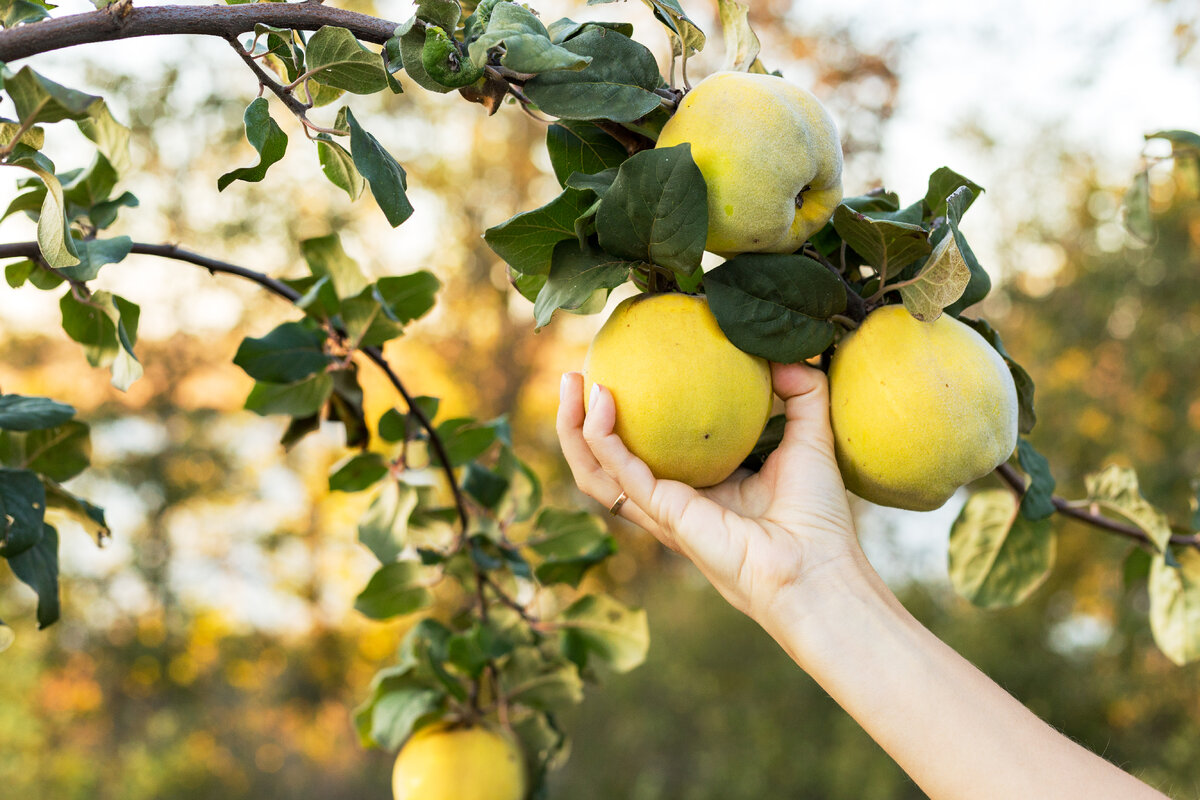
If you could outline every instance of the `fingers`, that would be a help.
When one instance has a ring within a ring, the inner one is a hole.
[[[784,401],[786,421],[784,443],[788,444],[802,441],[832,451],[833,442],[829,419],[829,396],[827,380],[823,372],[804,364],[785,364],[771,363],[774,392]]]
[[[623,490],[622,486],[602,468],[584,437],[583,428],[585,414],[583,399],[583,377],[578,373],[566,373],[562,380],[556,427],[564,455],[580,490],[599,502],[607,508],[611,507]],[[631,499],[622,505],[618,515],[652,532],[656,525],[635,502]]]

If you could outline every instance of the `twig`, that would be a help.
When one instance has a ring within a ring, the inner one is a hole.
[[[1139,528],[1084,509],[1076,506],[1072,502],[1057,496],[1052,496],[1051,501],[1057,512],[1100,529],[1129,538],[1142,544],[1158,547],[1148,535]],[[1024,479],[1011,464],[1004,463],[997,467],[995,472],[1012,490],[1020,501],[1026,490]],[[1200,537],[1193,534],[1172,534],[1169,539],[1170,544],[1200,548]]]

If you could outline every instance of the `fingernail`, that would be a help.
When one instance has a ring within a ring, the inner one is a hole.
[[[599,397],[600,385],[597,383],[592,386],[589,397],[589,404],[588,402],[589,409],[594,407]]]
[[[566,402],[568,387],[568,382],[570,373],[564,373],[561,378],[560,383],[560,402]]]

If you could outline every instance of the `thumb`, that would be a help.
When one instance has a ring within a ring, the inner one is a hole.
[[[771,363],[774,392],[784,401],[786,422],[782,447],[802,443],[832,453],[833,441],[829,418],[829,395],[827,379],[824,373],[805,364],[785,364]]]

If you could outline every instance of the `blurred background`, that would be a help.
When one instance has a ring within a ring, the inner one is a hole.
[[[5,795],[33,800],[388,798],[391,755],[360,750],[348,717],[413,620],[370,624],[351,608],[374,563],[354,533],[363,498],[327,493],[328,468],[345,456],[340,429],[327,428],[287,453],[277,443],[285,423],[240,410],[251,380],[230,363],[239,342],[296,316],[284,302],[182,263],[133,256],[103,271],[98,284],[142,304],[138,353],[147,373],[124,395],[59,330],[58,293],[0,287],[0,385],[6,393],[45,394],[76,406],[93,428],[93,466],[70,487],[106,508],[115,536],[102,550],[80,530],[62,529],[63,621],[36,633],[32,594],[7,574],[0,578],[0,609],[18,638],[0,658],[0,782]],[[1129,239],[1120,222],[1120,198],[1142,161],[1143,133],[1166,128],[1200,129],[1200,17],[1193,3],[1135,0],[1095,4],[756,0],[751,11],[767,66],[816,91],[838,120],[846,149],[846,195],[886,185],[906,203],[924,194],[927,174],[946,164],[988,188],[963,228],[998,287],[981,308],[1037,382],[1036,446],[1048,456],[1064,497],[1081,496],[1083,475],[1112,460],[1137,467],[1147,497],[1184,521],[1200,452],[1200,291],[1200,191],[1195,165],[1157,167],[1150,186],[1160,237],[1152,247]],[[354,113],[408,169],[415,217],[393,231],[369,198],[353,203],[326,181],[295,122],[271,101],[292,146],[263,183],[214,188],[219,173],[255,161],[240,122],[257,85],[220,40],[143,39],[39,56],[27,62],[61,84],[106,95],[118,119],[132,125],[135,172],[124,185],[142,200],[113,230],[141,241],[168,242],[280,276],[300,274],[299,240],[338,231],[349,252],[378,277],[431,268],[445,284],[436,309],[387,352],[413,392],[441,396],[447,415],[511,416],[518,452],[540,472],[552,503],[596,508],[574,490],[553,439],[559,374],[577,368],[601,317],[561,317],[535,336],[531,306],[508,288],[503,267],[480,239],[483,229],[555,196],[541,125],[508,107],[489,119],[480,107],[420,91],[352,99]],[[630,528],[617,531],[623,549],[593,578],[649,612],[652,644],[647,664],[594,690],[565,723],[574,740],[571,760],[553,776],[552,799],[737,800],[744,798],[921,798],[921,792],[759,629],[724,603],[692,569]],[[1200,794],[1200,668],[1175,669],[1150,641],[1145,586],[1122,573],[1129,547],[1115,536],[1063,523],[1053,576],[1019,609],[985,613],[955,597],[945,576],[946,537],[962,498],[924,516],[861,506],[860,531],[871,560],[921,620],[1055,727],[1177,798]],[[536,3],[544,19],[628,19],[665,65],[668,43],[642,4]],[[721,39],[714,5],[696,0],[683,7],[709,34],[709,49],[688,66],[693,80],[720,66]],[[51,125],[49,149],[61,171],[90,159],[81,137]],[[360,373],[375,413],[397,402],[378,373]],[[341,4],[400,21],[411,14],[409,3]],[[27,219],[0,223],[0,242],[34,238]],[[90,4],[69,0],[56,13],[90,10]],[[0,183],[0,205],[16,193]]]

